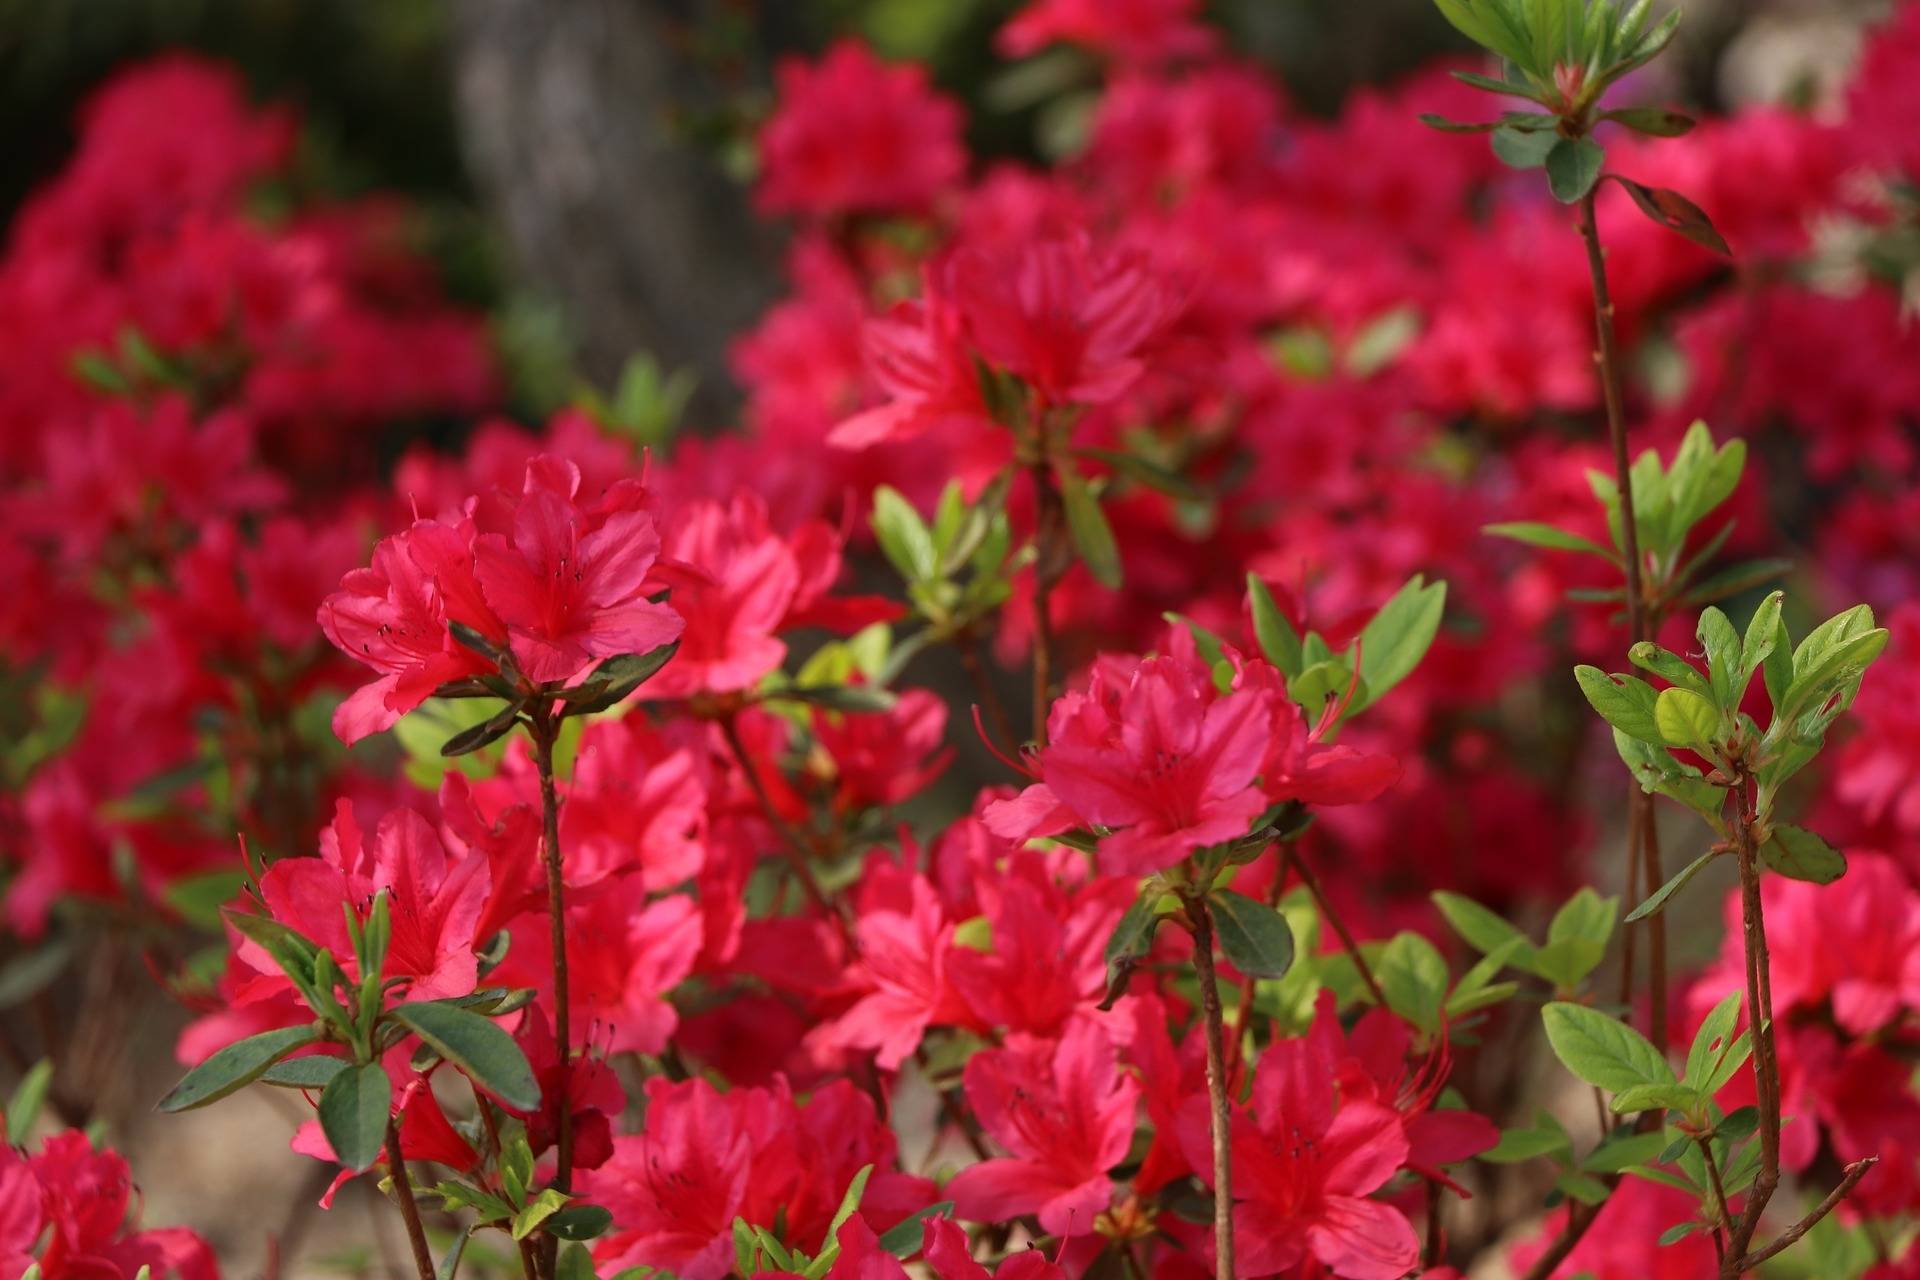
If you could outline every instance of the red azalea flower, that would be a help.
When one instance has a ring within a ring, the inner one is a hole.
[[[1057,1043],[1014,1036],[1005,1048],[979,1051],[968,1062],[964,1078],[968,1102],[988,1134],[1013,1154],[965,1167],[947,1186],[958,1216],[981,1222],[998,1222],[1035,1213],[1044,1231],[1058,1235],[1084,1234],[1110,1205],[1113,1187],[1108,1171],[1124,1159],[1132,1139],[1139,1084],[1119,1073],[1114,1048],[1103,1026],[1088,1017],[1071,1022]]]

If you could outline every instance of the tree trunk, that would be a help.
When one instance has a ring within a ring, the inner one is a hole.
[[[775,238],[751,216],[746,191],[722,172],[713,156],[676,131],[675,122],[722,101],[722,86],[676,50],[677,6],[657,0],[462,0],[450,7],[462,143],[475,179],[508,235],[516,277],[536,296],[560,305],[583,373],[605,387],[631,353],[649,350],[667,366],[692,368],[702,379],[694,413],[707,419],[734,411],[739,398],[727,375],[727,342],[756,318],[775,289]]]

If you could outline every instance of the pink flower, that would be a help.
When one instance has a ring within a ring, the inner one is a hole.
[[[764,500],[743,488],[726,504],[704,498],[675,511],[664,553],[684,568],[676,570],[672,605],[685,622],[675,659],[646,685],[645,694],[654,698],[687,697],[701,692],[724,693],[747,689],[781,664],[788,649],[778,633],[804,624],[853,629],[898,615],[897,606],[864,597],[832,598],[829,594],[842,570],[841,536],[823,521],[809,521],[787,536],[772,528]]]
[[[0,1265],[8,1274],[23,1273],[37,1261],[45,1280],[132,1280],[145,1266],[156,1280],[218,1280],[216,1257],[203,1239],[185,1228],[128,1229],[133,1190],[126,1160],[115,1151],[96,1149],[81,1131],[69,1130],[47,1137],[39,1152],[29,1157],[0,1140]]]
[[[967,434],[992,425],[964,339],[960,313],[940,289],[933,272],[924,272],[922,297],[899,302],[888,314],[868,320],[860,335],[867,373],[883,398],[881,403],[845,419],[829,433],[828,442],[841,448],[860,449],[883,442],[909,439],[924,434]]]
[[[510,532],[483,532],[474,542],[474,573],[486,602],[507,626],[513,655],[528,678],[541,683],[570,681],[596,659],[649,652],[674,641],[681,633],[681,620],[673,609],[646,599],[657,588],[648,577],[661,548],[644,489],[633,483],[616,484],[594,507],[577,504],[580,470],[569,461],[544,455],[528,464],[524,490],[513,513]]]
[[[1410,1146],[1400,1118],[1391,1108],[1337,1089],[1333,1049],[1323,1037],[1278,1041],[1261,1056],[1253,1086],[1250,1112],[1236,1113],[1232,1144],[1237,1270],[1248,1276],[1264,1276],[1292,1269],[1311,1258],[1342,1280],[1400,1280],[1418,1262],[1420,1242],[1400,1210],[1369,1198],[1406,1163]],[[1196,1097],[1182,1115],[1182,1137],[1192,1164],[1212,1183],[1205,1097]]]
[[[1064,237],[1024,242],[1014,249],[961,249],[949,264],[947,288],[962,315],[969,341],[981,357],[1028,382],[1046,405],[1109,403],[1128,390],[1143,374],[1149,345],[1162,334],[1184,304],[1138,249],[1098,248],[1084,232]]]
[[[832,1039],[848,1047],[878,1050],[874,1060],[884,1070],[894,1070],[917,1050],[927,1027],[933,1023],[958,1021],[955,997],[946,977],[947,956],[952,944],[953,926],[945,921],[934,889],[918,876],[910,882],[911,908],[905,911],[875,908],[861,911],[855,927],[860,956],[855,971],[856,979],[871,989],[833,1025]]]
[[[908,213],[920,211],[961,177],[966,165],[958,104],[932,90],[921,65],[883,63],[858,41],[842,39],[816,64],[790,56],[776,68],[778,104],[759,136],[762,175],[756,196],[763,210],[823,216],[856,213]]]
[[[1015,1036],[1004,1049],[978,1051],[968,1062],[964,1080],[969,1104],[990,1136],[1013,1154],[964,1168],[947,1187],[958,1216],[981,1222],[1000,1222],[1032,1212],[1046,1232],[1058,1235],[1085,1233],[1109,1206],[1113,1189],[1108,1171],[1124,1159],[1132,1138],[1139,1084],[1119,1074],[1114,1048],[1104,1029],[1088,1017],[1072,1021],[1057,1043]]]
[[[451,857],[428,823],[411,809],[397,809],[383,816],[369,848],[348,802],[341,801],[330,827],[320,837],[320,858],[285,858],[274,864],[262,879],[261,890],[272,916],[332,952],[344,973],[358,977],[341,907],[348,904],[362,919],[375,893],[388,890],[392,934],[383,974],[410,980],[408,999],[427,1000],[467,995],[476,985],[475,932],[488,896],[489,872],[485,854],[470,851],[458,859]],[[262,974],[279,975],[279,967],[248,941],[240,948],[240,956]]]
[[[1174,630],[1174,652],[1129,663],[1102,658],[1084,693],[1070,692],[1056,702],[1049,717],[1049,744],[1032,757],[1040,782],[1015,799],[988,806],[984,819],[996,834],[1015,839],[1056,834],[1079,826],[1110,830],[1100,841],[1101,868],[1112,874],[1144,874],[1172,865],[1196,850],[1242,836],[1268,804],[1256,781],[1268,740],[1268,709],[1253,692],[1217,693],[1211,673]]]
[[[1157,62],[1205,54],[1215,46],[1212,32],[1195,22],[1197,0],[1033,0],[1000,31],[996,44],[1002,53],[1010,57],[1026,57],[1055,42],[1073,43],[1129,62]]]
[[[953,755],[952,749],[942,746],[947,725],[947,703],[927,689],[910,689],[900,693],[891,708],[878,713],[837,713],[815,708],[812,719],[814,739],[831,759],[837,775],[833,804],[837,813],[900,804],[928,786],[943,772]]]
[[[350,744],[388,728],[446,683],[495,670],[485,658],[451,639],[447,598],[432,565],[415,551],[443,542],[454,532],[431,522],[418,522],[409,530],[382,540],[374,550],[371,567],[350,571],[320,607],[318,620],[328,639],[346,655],[380,673],[379,678],[356,691],[336,709],[332,727],[341,741]]]

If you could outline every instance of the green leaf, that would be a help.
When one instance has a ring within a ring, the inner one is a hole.
[[[1654,716],[1658,693],[1646,682],[1627,674],[1610,675],[1593,666],[1581,665],[1574,669],[1575,679],[1592,707],[1613,727],[1633,738],[1653,744],[1664,745],[1664,737]]]
[[[1493,953],[1516,942],[1523,944],[1515,953],[1523,956],[1533,949],[1531,943],[1521,931],[1497,914],[1469,898],[1445,890],[1432,894],[1432,900],[1453,929],[1468,943],[1484,955]]]
[[[157,1105],[162,1112],[175,1112],[205,1105],[229,1095],[253,1081],[286,1055],[316,1042],[319,1037],[314,1025],[310,1024],[267,1031],[245,1038],[218,1051],[187,1073]]]
[[[1498,1143],[1492,1148],[1480,1154],[1479,1159],[1490,1163],[1509,1164],[1550,1155],[1571,1156],[1571,1143],[1565,1131],[1555,1126],[1541,1126],[1536,1128],[1508,1130],[1501,1133]]]
[[[1695,121],[1682,113],[1654,107],[1631,107],[1605,111],[1600,114],[1600,119],[1617,123],[1642,134],[1660,137],[1675,137],[1684,135],[1694,127]]]
[[[1544,162],[1552,195],[1563,203],[1576,203],[1590,191],[1599,177],[1605,157],[1604,149],[1590,138],[1559,138],[1547,154]]]
[[[267,1068],[258,1079],[258,1083],[274,1086],[313,1090],[322,1089],[341,1071],[351,1065],[345,1058],[316,1054],[297,1058],[284,1059]]]
[[[1060,465],[1055,468],[1070,534],[1080,557],[1096,580],[1110,590],[1117,590],[1123,581],[1119,552],[1111,529],[1097,499],[1079,473],[1069,465]]]
[[[1641,641],[1629,648],[1629,660],[1635,665],[1659,675],[1670,684],[1704,696],[1710,695],[1711,685],[1701,673],[1678,655],[1651,641]]]
[[[563,690],[559,696],[565,704],[565,716],[577,716],[598,713],[620,703],[676,655],[679,645],[677,640],[641,654],[618,655],[601,662],[581,684]]]
[[[1670,189],[1652,187],[1615,175],[1610,175],[1626,190],[1636,205],[1649,219],[1722,256],[1732,257],[1731,249],[1703,210],[1689,199]]]
[[[1711,751],[1717,740],[1721,724],[1721,714],[1708,699],[1687,689],[1670,688],[1660,691],[1655,704],[1655,724],[1667,745]]]
[[[881,551],[908,583],[932,582],[939,576],[940,560],[931,531],[911,504],[895,489],[881,484],[874,490],[871,524]]]
[[[599,1205],[583,1203],[570,1203],[547,1219],[545,1224],[547,1232],[563,1240],[574,1241],[592,1240],[605,1233],[612,1226],[613,1216],[609,1210]]]
[[[467,1243],[471,1237],[471,1229],[462,1229],[457,1232],[435,1268],[435,1280],[455,1280]]]
[[[1157,910],[1158,893],[1148,888],[1125,912],[1106,942],[1104,952],[1107,980],[1105,996],[1099,1007],[1106,1010],[1126,991],[1135,967],[1149,954],[1160,917]]]
[[[53,1062],[43,1057],[27,1069],[12,1093],[0,1118],[5,1132],[15,1143],[24,1144],[46,1098],[53,1077]]]
[[[451,1004],[435,1002],[396,1005],[389,1013],[477,1084],[517,1111],[531,1111],[539,1107],[541,1094],[537,1081],[522,1051],[510,1035],[492,1021]]]
[[[1542,167],[1559,140],[1554,133],[1519,129],[1508,125],[1495,130],[1490,137],[1491,147],[1497,158],[1511,168],[1526,170]]]
[[[1202,501],[1204,495],[1200,488],[1184,477],[1135,452],[1088,447],[1076,450],[1077,454],[1102,462],[1135,483],[1177,499],[1192,502]]]
[[[1390,940],[1380,952],[1372,969],[1391,1010],[1417,1028],[1430,1034],[1439,1031],[1450,981],[1450,977],[1445,960],[1434,946],[1419,934],[1404,930]]]
[[[1626,922],[1631,923],[1653,915],[1663,909],[1667,902],[1710,862],[1715,855],[1710,852],[1699,856],[1670,878],[1664,885],[1627,915]]]
[[[1534,546],[1550,549],[1584,553],[1600,557],[1616,564],[1622,563],[1622,559],[1616,551],[1590,539],[1542,522],[1507,522],[1483,525],[1483,532]]]
[[[825,1238],[830,1241],[835,1240],[840,1229],[858,1209],[868,1183],[874,1171],[874,1166],[870,1164],[861,1168],[853,1177],[831,1221]]]
[[[1550,923],[1547,937],[1550,944],[1574,940],[1588,941],[1604,947],[1611,938],[1618,911],[1618,898],[1601,895],[1589,887],[1582,887],[1557,912]]]
[[[1814,832],[1792,824],[1774,824],[1769,838],[1760,848],[1761,857],[1768,867],[1787,877],[1822,885],[1834,882],[1845,874],[1847,867],[1845,856]]]
[[[501,738],[515,727],[521,706],[516,703],[509,703],[492,717],[447,739],[440,748],[440,755],[450,758],[468,754]]]
[[[1737,708],[1745,686],[1737,684],[1743,661],[1742,655],[1743,641],[1724,613],[1716,607],[1709,606],[1700,613],[1696,634],[1707,656],[1710,682],[1716,704],[1725,708]]]
[[[1275,979],[1284,976],[1294,960],[1294,939],[1285,918],[1274,908],[1232,890],[1218,889],[1208,896],[1222,952],[1235,968],[1249,977]]]
[[[1445,608],[1446,582],[1426,583],[1423,575],[1416,574],[1368,620],[1359,637],[1359,671],[1365,686],[1356,694],[1347,714],[1352,715],[1371,704],[1411,673],[1428,651],[1438,631]]]
[[[339,1162],[351,1172],[363,1172],[378,1160],[385,1140],[391,1099],[390,1081],[384,1068],[378,1061],[356,1065],[337,1074],[323,1091],[317,1111],[321,1127]]]
[[[1644,1084],[1675,1084],[1672,1068],[1658,1049],[1632,1028],[1614,1018],[1582,1005],[1557,1001],[1544,1006],[1542,1016],[1549,1042],[1558,1058],[1578,1079],[1616,1093]]]
[[[786,688],[770,696],[801,702],[844,713],[863,714],[874,714],[886,712],[896,704],[898,698],[892,692],[874,685],[862,684],[847,684]]]
[[[543,1190],[516,1213],[511,1224],[511,1237],[516,1241],[523,1240],[554,1214],[564,1208],[569,1198],[567,1194],[555,1188],[550,1187]]]
[[[1728,1056],[1734,1051],[1735,1029],[1739,1016],[1742,994],[1738,989],[1719,1001],[1703,1020],[1689,1050],[1684,1077],[1689,1086],[1701,1097],[1708,1097],[1720,1087],[1714,1081]]]
[[[1616,1093],[1610,1103],[1611,1110],[1616,1114],[1656,1110],[1686,1110],[1698,1102],[1697,1092],[1685,1084],[1669,1083],[1637,1085]],[[1649,1133],[1648,1137],[1656,1138],[1656,1150],[1664,1141],[1663,1135]]]
[[[16,956],[0,967],[0,1009],[12,1008],[38,994],[52,984],[66,968],[73,957],[73,948],[69,939],[62,937],[50,937]]]
[[[1656,1159],[1666,1144],[1666,1137],[1662,1132],[1630,1133],[1612,1135],[1580,1162],[1580,1168],[1588,1173],[1605,1174],[1621,1172],[1630,1167],[1645,1164]]]
[[[556,1259],[555,1280],[597,1280],[591,1251],[580,1243],[568,1243],[560,1249]],[[659,1276],[664,1280],[667,1274],[660,1271]],[[547,1226],[551,1232],[551,1218]]]
[[[1759,671],[1774,650],[1779,635],[1784,592],[1774,590],[1765,597],[1750,618],[1741,643],[1741,656],[1738,683],[1743,692],[1755,672]]]
[[[1288,677],[1296,676],[1303,667],[1301,638],[1279,607],[1266,584],[1256,574],[1248,573],[1247,580],[1251,616],[1257,642],[1263,654],[1270,663]]]
[[[1709,1229],[1709,1225],[1697,1219],[1692,1219],[1675,1224],[1663,1231],[1657,1239],[1657,1244],[1662,1247],[1672,1245],[1692,1235]]]
[[[1552,1185],[1565,1196],[1590,1206],[1603,1203],[1609,1194],[1609,1189],[1606,1183],[1591,1175],[1578,1171],[1563,1173]]]
[[[912,1256],[923,1248],[926,1223],[932,1218],[948,1216],[954,1207],[954,1201],[939,1201],[918,1211],[881,1234],[878,1239],[879,1246],[883,1251],[902,1259]]]

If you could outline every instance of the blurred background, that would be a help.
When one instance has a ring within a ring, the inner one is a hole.
[[[440,267],[452,300],[488,309],[507,365],[516,416],[533,421],[573,398],[582,380],[607,387],[636,351],[695,375],[693,426],[720,426],[739,402],[727,376],[726,347],[779,292],[779,230],[751,215],[752,131],[771,105],[772,68],[783,53],[816,53],[841,34],[859,34],[888,58],[920,60],[968,108],[969,144],[982,164],[999,157],[1060,160],[1079,146],[1097,78],[1091,67],[1063,48],[1011,65],[993,56],[993,33],[1019,6],[1012,0],[202,0],[0,0],[0,219],[69,155],[76,107],[116,66],[170,49],[195,49],[234,63],[259,99],[295,105],[304,127],[296,181],[331,195],[396,192],[413,204],[413,233]],[[1887,0],[1693,0],[1675,50],[1660,62],[1668,99],[1709,114],[1762,100],[1817,104],[1846,74],[1864,26],[1889,12]],[[1277,72],[1296,111],[1330,118],[1357,87],[1382,84],[1465,44],[1425,0],[1212,0],[1206,14],[1239,53]]]
[[[0,220],[69,160],[77,107],[116,68],[173,49],[193,49],[234,65],[257,101],[290,104],[302,123],[288,202],[389,192],[404,197],[405,235],[436,266],[450,301],[486,313],[513,418],[536,423],[592,387],[611,395],[637,352],[651,358],[658,411],[699,431],[727,427],[742,399],[728,372],[728,348],[783,291],[781,226],[753,212],[753,134],[770,107],[776,62],[856,33],[888,57],[925,62],[938,86],[964,103],[975,161],[1068,159],[1083,144],[1099,71],[1064,48],[1011,64],[993,55],[993,34],[1019,5],[1012,0],[113,0],[0,0]],[[136,1168],[150,1171],[145,1209],[153,1222],[190,1221],[208,1235],[235,1277],[267,1270],[265,1232],[277,1234],[293,1275],[379,1274],[394,1225],[365,1188],[351,1188],[333,1215],[312,1214],[326,1171],[285,1152],[295,1104],[257,1089],[188,1122],[146,1123],[125,1097],[104,1106]],[[1672,81],[1651,95],[1708,114],[1762,101],[1820,108],[1847,75],[1864,27],[1890,10],[1882,0],[1691,0],[1677,48],[1658,65]],[[1273,70],[1297,113],[1331,119],[1355,93],[1466,47],[1426,0],[1214,0],[1206,14],[1237,52]],[[168,1075],[180,1011],[153,999],[137,1005],[139,1041]],[[473,424],[452,414],[442,423],[397,418],[370,444],[388,458],[422,434],[446,440]],[[90,996],[96,986],[138,985],[144,976],[104,969],[73,978]],[[77,1026],[75,1038],[113,1047],[127,1027]],[[128,1092],[126,1063],[109,1060],[95,1083]],[[961,791],[975,780],[962,768],[949,781]]]

